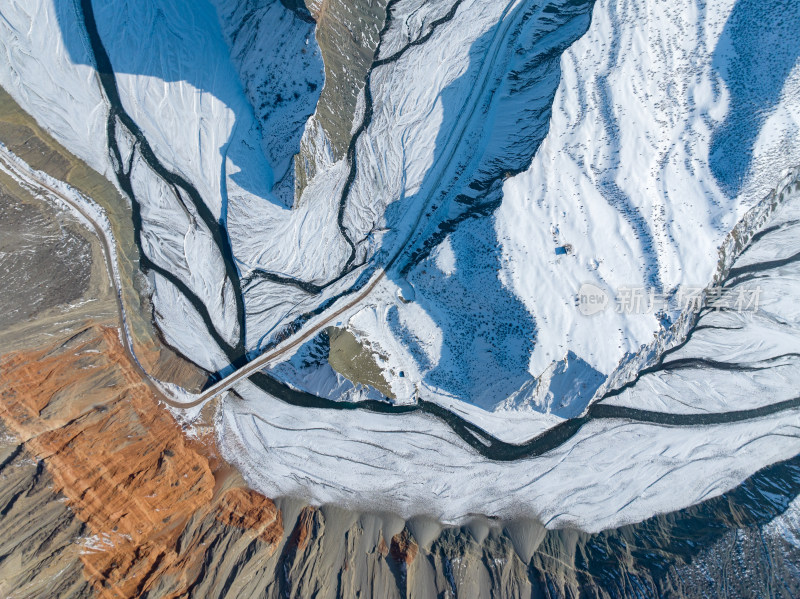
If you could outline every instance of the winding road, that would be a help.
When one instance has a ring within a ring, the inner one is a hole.
[[[113,258],[114,241],[101,224],[96,222],[85,209],[32,172],[26,172],[7,155],[2,163],[33,185],[65,202],[91,223],[102,241],[110,278],[116,289],[120,328],[126,338],[126,351],[147,382],[158,390],[165,403],[182,409],[196,406],[226,391],[245,378],[289,405],[350,411],[361,410],[385,414],[405,414],[418,411],[443,421],[467,444],[483,456],[500,461],[509,461],[545,453],[565,442],[589,421],[597,419],[618,419],[670,426],[701,426],[746,420],[785,410],[800,407],[800,397],[756,409],[697,415],[679,415],[594,403],[580,417],[568,420],[525,442],[518,444],[504,442],[440,405],[421,400],[415,405],[394,405],[384,401],[335,401],[294,389],[263,372],[263,368],[294,350],[344,313],[363,301],[381,282],[399,254],[382,269],[377,269],[363,286],[329,300],[288,331],[289,335],[284,340],[248,363],[244,354],[244,313],[239,304],[240,338],[235,345],[221,344],[237,369],[189,402],[178,402],[167,397],[137,360],[127,332],[125,313]],[[120,104],[113,68],[100,40],[89,0],[82,0],[88,36],[95,53],[100,81],[111,108],[108,123],[109,147],[117,159],[116,173],[120,184],[131,197],[135,211],[138,205],[130,187],[130,173],[122,163],[115,139],[118,125],[125,127],[136,139],[142,156],[155,173],[166,181],[185,190],[212,232],[216,230],[215,241],[226,261],[227,274],[240,290],[239,280],[233,264],[227,232],[223,233],[189,182],[170,172],[158,161],[144,136]],[[177,284],[169,275],[143,255],[142,268],[154,270]],[[201,313],[213,337],[216,332],[207,311]],[[193,303],[200,303],[190,290],[179,288]],[[134,228],[141,227],[134,213]]]
[[[109,238],[105,228],[80,204],[45,181],[29,168],[23,169],[5,147],[0,147],[0,168],[30,187],[38,187],[42,192],[54,196],[65,203],[91,225],[102,246],[109,280],[114,287],[119,319],[119,326],[126,341],[125,349],[131,359],[147,380],[153,382],[136,357],[128,331],[119,279],[116,274],[118,266],[114,262],[115,253],[110,249],[116,242]],[[366,298],[384,278],[386,272],[380,268],[362,291],[304,332],[287,340],[276,348],[259,356],[206,390],[191,402],[178,402],[166,396],[159,390],[165,403],[178,408],[188,408],[196,406],[226,391],[243,378],[247,378],[262,369],[271,362],[278,359],[318,333],[345,312]]]
[[[94,216],[79,203],[45,181],[28,165],[12,155],[4,145],[0,145],[0,169],[32,190],[37,187],[44,196],[50,195],[63,202],[88,224],[100,241],[104,257],[109,283],[114,289],[118,315],[118,323],[121,337],[124,341],[123,346],[126,353],[135,367],[142,375],[145,382],[156,392],[157,396],[166,399],[162,390],[141,364],[135,355],[127,324],[117,268],[114,259],[115,254],[111,248],[116,246],[114,240],[109,238],[103,226],[95,220]],[[20,164],[26,164],[24,169]]]
[[[669,426],[705,426],[749,420],[788,410],[800,408],[800,396],[757,408],[705,414],[672,414],[602,403],[602,399],[616,395],[623,389],[636,384],[638,377],[621,389],[609,392],[605,397],[589,406],[582,416],[565,421],[525,442],[518,444],[505,442],[440,405],[420,399],[416,405],[394,405],[387,402],[368,400],[358,402],[334,401],[293,389],[259,371],[271,362],[296,349],[298,345],[312,337],[346,311],[365,299],[386,276],[383,270],[376,271],[369,283],[356,295],[330,313],[312,323],[305,331],[297,333],[272,350],[263,354],[205,391],[190,402],[179,402],[166,397],[159,385],[144,369],[136,358],[127,329],[124,307],[112,250],[115,243],[106,230],[85,207],[51,185],[29,167],[24,167],[4,147],[0,147],[0,168],[30,187],[37,187],[47,195],[54,196],[74,210],[91,225],[101,241],[109,277],[115,287],[120,329],[126,340],[125,349],[146,383],[170,406],[184,408],[196,406],[228,390],[244,378],[252,378],[255,384],[289,404],[297,406],[349,411],[360,410],[386,414],[406,414],[418,411],[432,416],[444,422],[463,440],[481,455],[497,461],[510,461],[544,454],[570,439],[589,421],[601,419],[615,419]],[[693,327],[684,342],[662,354],[658,364],[643,371],[639,375],[669,368],[664,362],[664,358],[676,352],[689,341],[696,327]],[[734,267],[725,281],[742,272]],[[790,261],[800,261],[800,254],[795,254]],[[769,270],[772,264],[766,263],[761,270]],[[757,269],[748,266],[748,273]]]

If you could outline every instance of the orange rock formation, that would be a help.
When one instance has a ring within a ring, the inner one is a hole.
[[[158,405],[156,394],[131,365],[115,329],[91,325],[65,342],[46,349],[5,355],[0,358],[0,416],[12,432],[21,439],[32,454],[43,461],[55,480],[56,490],[64,495],[77,516],[88,524],[94,534],[88,541],[82,557],[86,576],[105,597],[131,597],[146,590],[165,574],[184,579],[187,586],[199,572],[203,551],[191,543],[176,543],[192,516],[207,516],[224,524],[254,530],[261,540],[276,546],[283,534],[282,518],[272,501],[252,491],[236,488],[215,492],[215,477],[200,443],[190,444],[170,414]]]

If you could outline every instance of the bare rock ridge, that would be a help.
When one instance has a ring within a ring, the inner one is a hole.
[[[325,83],[320,94],[314,117],[309,123],[301,145],[301,151],[295,158],[295,198],[299,199],[308,183],[322,166],[317,164],[320,155],[330,152],[329,162],[334,162],[345,157],[352,135],[360,117],[357,113],[358,98],[364,92],[365,80],[373,62],[380,38],[379,34],[387,17],[386,10],[387,0],[322,0],[318,3],[309,3],[309,8],[317,21],[316,36],[325,66]]]
[[[223,495],[216,516],[217,520],[228,526],[256,531],[260,539],[272,547],[276,546],[283,532],[281,514],[276,508],[273,502],[257,492],[239,487],[231,489]]]
[[[319,169],[344,158],[352,136],[359,95],[363,92],[366,76],[372,64],[386,16],[386,0],[322,0],[305,4],[300,0],[232,2],[228,0],[214,0],[220,15],[221,25],[229,41],[232,58],[264,134],[263,147],[275,169],[275,191],[288,206],[301,197],[303,190]]]
[[[0,425],[0,523],[0,595],[5,597],[36,598],[51,596],[73,599],[97,596],[88,580],[84,575],[81,560],[82,540],[89,534],[87,525],[74,514],[61,496],[55,493],[53,480],[44,463],[34,457]]]
[[[188,521],[197,514],[236,528],[250,528],[273,544],[283,531],[270,500],[236,488],[218,493],[219,508],[213,511],[215,481],[207,458],[187,440],[170,415],[158,407],[152,391],[129,365],[114,329],[92,326],[55,346],[32,352],[19,352],[3,356],[2,369],[5,374],[0,415],[12,434],[53,473],[53,491],[65,496],[73,513],[87,525],[92,534],[85,540],[81,556],[87,579],[97,588],[134,596],[179,565],[182,571],[192,567],[192,550],[177,551],[175,546]]]

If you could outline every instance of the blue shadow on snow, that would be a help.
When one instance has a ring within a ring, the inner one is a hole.
[[[712,135],[709,158],[711,170],[724,192],[731,197],[738,195],[748,174],[756,141],[760,130],[778,102],[785,82],[800,57],[800,3],[796,0],[737,0],[715,49],[712,64],[724,81],[730,93],[730,103],[726,119]]]

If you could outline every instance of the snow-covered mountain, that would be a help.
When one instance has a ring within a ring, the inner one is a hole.
[[[732,317],[745,333],[717,333],[719,315],[695,318],[686,298],[723,279],[734,294],[747,267],[796,254],[791,230],[796,165],[800,164],[800,11],[792,0],[557,0],[544,4],[521,0],[324,0],[303,4],[273,0],[81,0],[31,0],[3,5],[0,44],[7,60],[0,82],[58,140],[116,183],[131,202],[142,269],[148,274],[155,321],[168,344],[218,379],[278,344],[316,326],[327,315],[368,347],[392,397],[349,379],[317,354],[322,329],[235,390],[220,407],[220,436],[231,458],[264,493],[301,493],[318,501],[391,503],[406,514],[420,510],[450,520],[472,512],[534,511],[546,523],[596,529],[697,502],[729,488],[759,468],[796,452],[797,406],[767,407],[792,399],[796,318],[789,302],[765,303],[766,316]],[[590,315],[580,308],[582,287],[606,298],[608,307]],[[763,409],[745,418],[689,421],[688,415]],[[797,294],[789,275],[769,281],[773,294]],[[745,239],[771,226],[784,237],[764,233],[739,257]],[[735,379],[708,374],[722,361],[736,370]],[[701,481],[670,495],[677,476]],[[344,310],[340,306],[366,289],[370,292]],[[663,417],[681,413],[679,427]],[[756,406],[756,390],[771,390]]]

